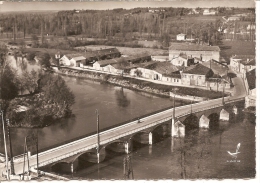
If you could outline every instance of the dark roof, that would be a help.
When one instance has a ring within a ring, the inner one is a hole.
[[[206,75],[211,71],[212,71],[211,69],[199,63],[200,64],[192,65],[189,67],[185,68],[185,71],[184,69],[183,73],[193,74],[202,75]]]
[[[207,67],[212,69],[212,71],[216,74],[220,74],[218,75],[222,76],[226,74],[228,69],[227,65],[226,65],[214,60],[210,61],[202,62],[201,64]]]
[[[99,63],[101,67],[111,64],[115,64],[120,62],[120,60],[116,59],[110,59],[106,60],[100,60],[96,62]]]
[[[254,69],[246,73],[246,77],[248,82],[249,89],[252,90],[250,89],[255,89],[256,87],[256,72],[255,74],[256,70],[255,72],[256,69]]]
[[[170,73],[175,72],[179,70],[178,68],[169,62],[155,62],[155,63],[148,65],[144,68],[148,69],[153,70],[159,73],[164,75],[165,74],[172,74]]]
[[[169,49],[170,50],[188,51],[218,51],[219,53],[220,49],[218,46],[213,46],[201,45],[195,44],[179,43],[172,43]]]

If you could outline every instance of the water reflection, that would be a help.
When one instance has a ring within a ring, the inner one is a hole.
[[[121,88],[115,91],[116,98],[118,106],[123,107],[127,107],[128,105],[129,107],[130,101],[127,97],[127,95],[124,91],[123,87],[121,87]]]

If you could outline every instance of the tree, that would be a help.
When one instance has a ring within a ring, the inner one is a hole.
[[[16,75],[15,70],[10,67],[9,65],[4,65],[6,66],[2,66],[1,69],[0,73],[1,75],[0,81],[1,93],[1,99],[6,100],[10,100],[14,98],[18,95],[18,91],[19,89],[17,83],[17,79]]]
[[[142,71],[141,71],[137,69],[136,69],[134,73],[139,77],[143,76],[142,75]]]
[[[28,52],[26,56],[26,58],[29,62],[34,61],[36,61],[34,59],[36,55],[36,53],[34,52]]]
[[[38,35],[33,34],[31,38],[33,43],[33,47],[38,47],[39,45],[39,40],[37,36]]]
[[[70,109],[68,108],[73,104],[75,99],[73,94],[70,90],[66,84],[66,83],[62,78],[62,77],[58,75],[46,74],[41,77],[40,83],[40,87],[44,93],[44,97],[48,100],[52,102],[57,103],[63,106],[66,106],[66,109]]]
[[[50,60],[51,58],[49,54],[47,53],[43,53],[39,55],[38,56],[39,62],[41,66],[48,67],[46,68],[50,67]]]
[[[38,87],[38,82],[39,78],[38,73],[34,70],[33,70],[30,72],[29,73],[26,69],[26,71],[24,71],[20,80],[21,82],[22,88],[23,88],[29,91],[30,94],[34,93],[34,91],[35,93]]]

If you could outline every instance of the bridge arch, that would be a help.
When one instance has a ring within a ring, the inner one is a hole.
[[[199,119],[195,114],[191,114],[185,118],[182,123],[185,125],[185,131],[189,131],[194,129],[199,128]]]
[[[219,126],[219,117],[220,117],[219,113],[212,113],[208,116],[209,122],[209,128],[210,130],[217,129]]]

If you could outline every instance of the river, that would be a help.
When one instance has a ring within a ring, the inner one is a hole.
[[[97,108],[100,116],[100,130],[102,130],[111,127],[146,114],[172,106],[173,102],[167,98],[163,98],[148,94],[118,87],[107,84],[103,84],[89,80],[79,79],[63,76],[64,79],[69,87],[75,95],[75,103],[72,108],[73,117],[63,119],[52,125],[38,130],[39,136],[39,149],[41,150],[50,148],[81,137],[90,134],[95,133],[96,129],[96,116],[95,112]],[[23,154],[24,138],[35,129],[21,128],[11,128],[11,133],[13,151],[14,155]],[[176,107],[186,103],[182,101],[176,101]],[[4,149],[3,142],[1,139],[1,153]]]

